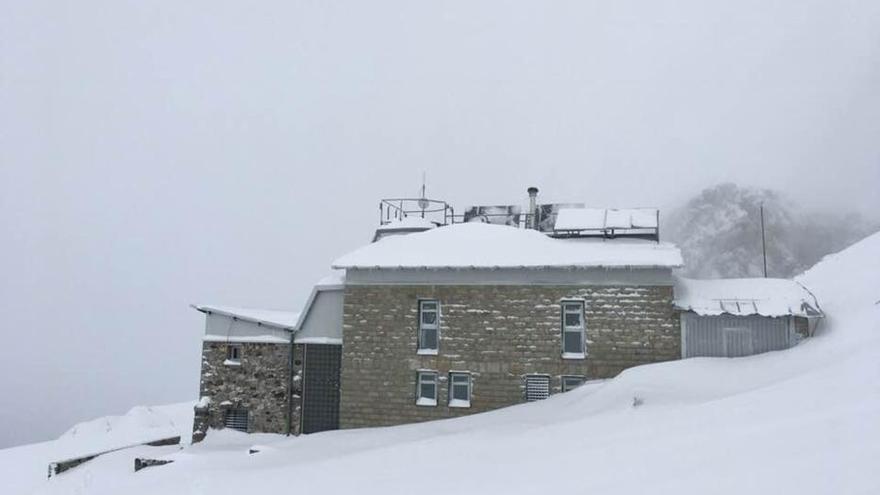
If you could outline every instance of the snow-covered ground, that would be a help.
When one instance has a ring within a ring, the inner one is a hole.
[[[149,407],[135,407],[122,416],[108,416],[77,424],[55,440],[0,450],[0,494],[18,494],[29,493],[45,484],[50,463],[93,454],[180,435],[182,444],[190,444],[195,401],[174,404]],[[125,449],[129,465],[133,464],[133,449]],[[166,452],[180,450],[178,446],[164,448]],[[146,447],[139,450],[156,450],[156,448]]]
[[[35,493],[153,494],[194,493],[218,494],[288,492],[335,494],[416,492],[422,494],[477,493],[667,493],[686,494],[799,493],[880,494],[880,328],[880,233],[827,258],[798,279],[814,292],[828,317],[815,337],[790,350],[737,359],[699,358],[634,368],[607,382],[591,384],[547,400],[465,418],[397,427],[328,432],[292,439],[270,435],[246,435],[229,431],[211,432],[205,442],[186,448],[141,448],[109,454],[33,487]],[[26,451],[49,443],[0,451],[0,469],[11,472],[35,468]],[[145,451],[173,459],[175,463],[132,473],[132,458]],[[259,453],[247,453],[255,445]]]

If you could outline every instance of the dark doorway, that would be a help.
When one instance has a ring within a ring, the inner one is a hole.
[[[305,345],[303,397],[302,432],[306,434],[329,430],[339,429],[339,392],[341,357],[341,345],[310,344]]]

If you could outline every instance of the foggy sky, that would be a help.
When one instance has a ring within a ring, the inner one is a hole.
[[[0,365],[0,447],[55,437],[77,421],[124,412],[132,406],[197,399],[203,317],[187,304],[208,303],[286,309],[301,308],[313,282],[325,274],[333,258],[370,240],[380,197],[416,194],[425,171],[429,194],[457,205],[524,203],[526,186],[538,186],[543,201],[579,201],[595,206],[658,206],[667,211],[704,187],[724,181],[779,189],[808,207],[854,210],[877,217],[880,165],[880,2],[835,0],[483,2],[276,2],[160,1],[53,2],[0,0],[0,330],[4,342]]]

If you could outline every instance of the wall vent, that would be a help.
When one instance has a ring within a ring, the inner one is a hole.
[[[245,409],[230,409],[225,412],[224,425],[225,427],[244,432],[248,432],[248,411]]]
[[[529,402],[548,398],[550,394],[550,377],[546,375],[528,375],[525,380],[526,386],[526,400]]]

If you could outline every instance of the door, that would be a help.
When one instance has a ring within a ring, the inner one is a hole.
[[[341,345],[307,344],[304,348],[304,360],[302,433],[311,433],[339,429],[339,409],[341,350]]]
[[[723,329],[723,343],[725,356],[730,357],[739,357],[748,356],[754,354],[753,334],[751,328],[734,328],[728,327]]]

